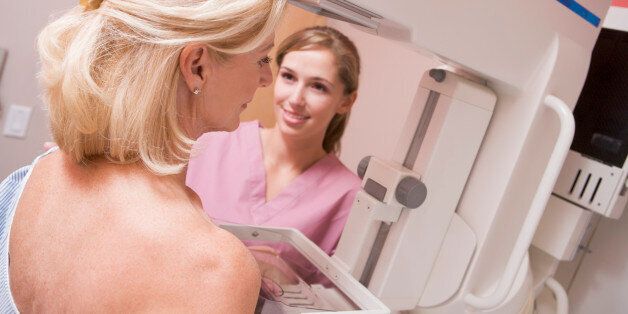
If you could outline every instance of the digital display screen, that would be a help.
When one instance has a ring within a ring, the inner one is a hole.
[[[375,198],[381,202],[383,202],[387,192],[387,190],[384,186],[369,178],[365,184],[364,189],[367,193]]]
[[[610,29],[602,29],[600,35],[593,51],[589,71],[581,94],[574,111],[576,129],[571,149],[606,164],[622,168],[628,154],[628,32],[624,32]]]

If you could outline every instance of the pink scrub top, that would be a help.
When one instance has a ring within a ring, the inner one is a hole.
[[[195,145],[187,171],[186,184],[199,195],[204,209],[212,219],[221,222],[278,227],[291,227],[299,230],[329,255],[333,253],[345,224],[352,204],[361,183],[360,178],[345,167],[334,154],[328,154],[297,177],[277,195],[273,199],[266,201],[266,177],[260,133],[260,124],[256,121],[243,123],[235,132],[209,132],[200,137]]]

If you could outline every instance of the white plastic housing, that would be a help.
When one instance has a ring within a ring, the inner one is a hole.
[[[585,233],[592,216],[592,212],[585,210],[578,206],[565,201],[553,195],[552,195],[547,203],[545,211],[533,240],[533,245],[551,255],[558,260],[565,261],[573,259],[577,250],[581,240]]]
[[[343,161],[352,168],[364,156],[376,153],[380,158],[401,162],[410,136],[405,127],[400,127],[402,121],[415,119],[422,106],[412,98],[423,99],[429,92],[424,88],[415,89],[422,73],[440,62],[477,77],[497,94],[497,102],[488,128],[459,201],[455,199],[456,189],[450,189],[450,199],[457,203],[456,213],[473,230],[477,241],[476,250],[457,295],[437,307],[416,309],[422,313],[461,313],[472,310],[462,304],[464,296],[470,293],[480,296],[492,294],[500,280],[542,180],[556,143],[559,127],[554,113],[542,105],[549,94],[561,99],[573,110],[587,73],[591,52],[600,29],[599,25],[591,24],[559,1],[533,0],[527,1],[507,0],[453,1],[429,0],[350,0],[406,29],[408,34],[381,31],[378,36],[400,40],[401,46],[365,33],[344,23],[330,22],[353,39],[362,55],[363,72],[360,83],[360,95],[352,113],[352,118],[343,141]],[[400,245],[414,241],[416,246],[408,251],[391,249],[383,258],[405,258],[414,262],[415,270],[393,269],[381,273],[381,280],[387,280],[389,274],[399,281],[423,281],[414,276],[434,258],[432,252],[439,249],[422,246],[423,232],[429,229],[447,228],[448,222],[432,219],[431,224],[391,230],[391,234]],[[487,313],[517,313],[533,295],[531,288],[523,281],[519,286],[516,281],[505,303],[484,312]],[[578,4],[595,16],[603,18],[611,1],[579,0]],[[390,298],[409,300],[410,291],[391,292]],[[525,262],[520,268],[523,279],[533,277]],[[415,167],[415,171],[421,174],[430,190],[427,173]],[[419,256],[413,255],[416,250],[426,254]],[[417,160],[416,166],[427,165]],[[379,287],[372,286],[373,291],[379,292]],[[402,212],[401,221],[407,218]]]
[[[616,219],[620,217],[624,210],[628,201],[628,194],[625,186],[628,169],[628,162],[624,163],[624,169],[605,164],[582,155],[574,151],[570,151],[564,164],[557,182],[554,188],[554,193],[568,201],[576,204],[584,208],[598,213],[607,217]]]
[[[496,99],[492,91],[484,86],[461,77],[448,71],[445,80],[441,82],[437,82],[425,72],[411,109],[405,121],[395,154],[397,163],[402,162],[404,153],[409,147],[425,106],[430,91],[440,94],[435,109],[413,169],[421,178],[427,188],[427,199],[418,209],[403,209],[398,222],[393,224],[374,271],[368,288],[388,306],[394,310],[412,309],[417,306],[427,284],[449,227],[460,196],[465,185],[492,114],[492,108]],[[350,243],[360,245],[353,240],[352,230],[370,228],[363,218],[356,217],[369,214],[360,213],[356,207],[352,212],[335,257],[350,256],[344,250],[354,250]],[[457,278],[452,281],[458,286],[462,278]],[[354,261],[342,261],[350,265]],[[460,275],[464,274],[465,264]]]
[[[339,263],[331,258],[314,243],[305,236],[298,230],[291,228],[283,228],[263,227],[243,225],[224,224],[220,227],[230,232],[243,241],[259,241],[288,244],[294,248],[310,262],[314,265],[345,295],[358,307],[358,310],[347,312],[350,313],[381,314],[387,314],[391,311],[375,297],[346,271]],[[292,313],[311,313],[315,312],[324,313],[329,313],[313,310],[311,311],[295,309]],[[324,297],[324,294],[320,294],[319,297]]]

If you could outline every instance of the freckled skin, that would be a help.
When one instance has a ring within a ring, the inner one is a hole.
[[[55,312],[133,312],[137,311],[204,312],[210,309],[225,313],[250,313],[254,309],[260,281],[256,263],[248,251],[236,238],[209,222],[196,200],[190,202],[189,193],[167,177],[156,177],[138,165],[113,165],[101,160],[87,167],[76,165],[62,152],[56,152],[42,159],[36,166],[18,206],[10,238],[10,268],[12,293],[20,311],[24,313]]]

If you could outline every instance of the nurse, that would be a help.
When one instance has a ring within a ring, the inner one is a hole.
[[[337,244],[361,180],[343,165],[336,156],[340,148],[340,141],[357,94],[360,65],[357,49],[347,37],[333,28],[320,26],[304,29],[290,36],[279,45],[276,62],[279,68],[274,91],[274,110],[277,123],[273,128],[263,129],[258,122],[243,123],[235,132],[215,132],[204,134],[197,143],[188,169],[186,182],[200,197],[204,209],[214,221],[265,226],[297,228],[328,254],[332,254]],[[314,268],[296,257],[291,262],[296,271],[307,280],[315,273]]]

